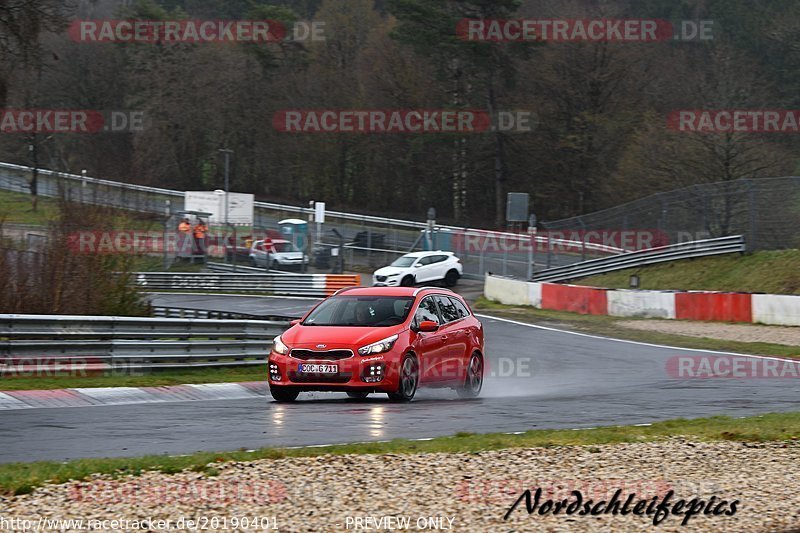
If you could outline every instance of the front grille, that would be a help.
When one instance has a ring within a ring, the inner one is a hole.
[[[314,373],[306,373],[300,374],[291,370],[288,374],[290,381],[297,383],[347,383],[351,378],[353,373],[326,374]]]
[[[332,361],[350,358],[354,355],[352,351],[344,349],[339,350],[317,351],[302,349],[294,349],[290,352],[290,356],[294,358],[306,361],[311,360],[317,360]]]
[[[388,276],[379,275],[377,277],[376,275],[376,280],[380,282],[382,282],[386,281],[387,277]]]

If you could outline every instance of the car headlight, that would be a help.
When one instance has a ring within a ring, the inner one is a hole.
[[[398,335],[396,334],[382,340],[362,347],[358,349],[358,353],[363,356],[385,352],[390,350],[398,339]]]
[[[393,273],[395,274],[388,274],[387,276],[388,278],[395,277],[399,275],[398,273]]]
[[[281,336],[276,336],[273,341],[273,352],[284,355],[288,353],[289,349],[282,341]]]

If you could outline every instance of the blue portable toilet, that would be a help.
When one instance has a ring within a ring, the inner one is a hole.
[[[283,238],[292,243],[295,251],[302,251],[306,249],[308,241],[308,222],[301,219],[294,219],[290,218],[279,221],[278,224],[280,232]]]

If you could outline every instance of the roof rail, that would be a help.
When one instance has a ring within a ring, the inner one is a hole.
[[[349,290],[353,289],[362,288],[366,288],[363,286],[348,286],[350,287],[346,287],[339,289],[330,296],[333,296]]]
[[[416,296],[420,292],[424,290],[441,290],[453,293],[456,294],[451,289],[447,288],[438,287],[430,286],[422,286],[424,287],[420,287],[415,290],[412,296]]]

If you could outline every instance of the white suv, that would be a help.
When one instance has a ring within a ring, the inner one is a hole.
[[[458,258],[454,256],[452,252],[440,251],[427,251],[423,252],[414,252],[401,256],[390,265],[374,271],[373,280],[373,286],[412,286],[419,283],[443,280],[446,286],[455,286],[463,272],[463,267]]]

